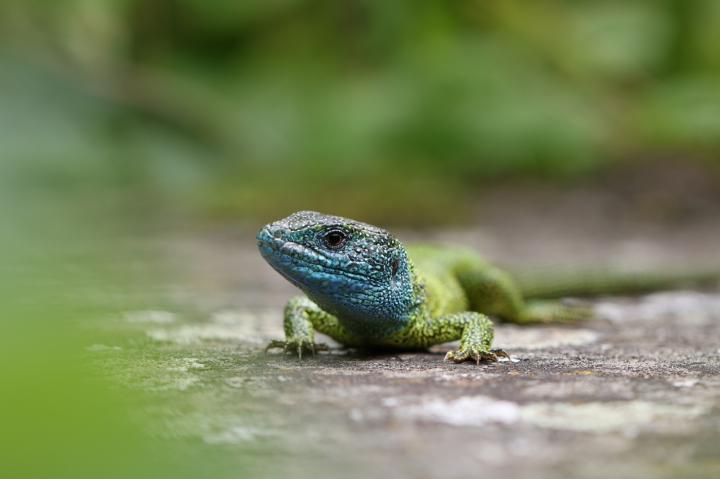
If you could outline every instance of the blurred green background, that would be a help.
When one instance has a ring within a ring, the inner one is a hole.
[[[389,224],[419,226],[466,221],[485,192],[500,185],[551,185],[561,189],[591,184],[611,171],[621,172],[639,162],[643,172],[691,164],[717,186],[720,179],[720,2],[709,0],[598,1],[428,0],[216,0],[4,0],[0,5],[0,245],[3,273],[0,277],[0,351],[1,369],[0,445],[10,477],[151,477],[193,475],[187,457],[146,443],[143,434],[124,419],[135,399],[107,392],[81,353],[97,334],[82,328],[83,319],[100,318],[129,307],[153,273],[128,267],[139,257],[121,239],[140,235],[166,217],[257,225],[300,209],[316,209]]]
[[[269,0],[219,1],[179,0],[5,0],[0,7],[0,143],[3,149],[4,176],[14,181],[89,196],[142,198],[155,205],[178,206],[201,215],[262,220],[302,208],[318,208],[388,222],[423,223],[463,218],[463,204],[490,184],[517,178],[576,183],[623,162],[672,156],[717,167],[720,138],[720,3],[710,0],[599,1],[489,1]]]

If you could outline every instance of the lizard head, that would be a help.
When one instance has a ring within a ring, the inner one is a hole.
[[[258,244],[261,254],[272,267],[293,284],[301,289],[322,308],[342,319],[347,318],[358,320],[390,320],[405,317],[414,303],[412,269],[404,248],[400,242],[388,232],[380,228],[350,219],[308,211],[303,211],[265,226],[257,235]]]

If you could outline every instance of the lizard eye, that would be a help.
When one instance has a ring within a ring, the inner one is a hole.
[[[397,273],[399,268],[399,259],[395,259],[392,263],[391,268],[391,273],[393,277],[396,276]]]
[[[340,230],[331,230],[323,236],[323,242],[327,248],[334,250],[341,248],[346,242],[348,238],[347,234]]]

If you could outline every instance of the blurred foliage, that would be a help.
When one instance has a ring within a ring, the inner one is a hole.
[[[444,218],[490,180],[510,177],[581,178],[616,161],[663,152],[716,162],[720,141],[720,3],[710,0],[570,1],[471,0],[441,1],[216,0],[5,0],[0,6],[0,138],[4,157],[18,159],[2,173],[29,183],[110,194],[131,191],[150,201],[197,207],[202,211],[264,218],[300,208],[317,207],[350,214],[385,215],[398,221]]]
[[[134,183],[111,177],[110,172],[92,162],[72,158],[66,169],[49,160],[54,153],[48,147],[47,156],[31,155],[5,158],[0,164],[0,265],[0,455],[0,477],[36,479],[146,478],[249,477],[249,463],[261,463],[265,449],[256,445],[254,457],[236,449],[232,453],[181,437],[158,437],[149,432],[147,410],[152,407],[173,413],[176,405],[152,392],[120,384],[116,377],[126,374],[145,375],[148,349],[135,346],[136,353],[125,356],[135,366],[108,370],[101,361],[109,354],[122,352],[141,341],[137,334],[112,328],[126,312],[168,305],[168,280],[162,253],[147,240],[137,245],[136,237],[145,239],[157,231],[158,213],[141,210],[123,194],[96,195],[104,186]],[[92,149],[74,136],[76,124],[57,122],[58,132],[38,132],[38,138],[64,138],[54,144]],[[67,89],[56,101],[71,104],[78,98]],[[87,102],[84,114],[95,114],[103,110]],[[22,88],[36,88],[29,76]],[[7,146],[23,145],[23,141],[8,141]],[[83,182],[98,184],[88,191]],[[168,374],[165,370],[153,372],[159,377]],[[19,114],[17,124],[26,120]]]
[[[119,305],[109,298],[123,292],[124,307],[132,307],[130,276],[119,271],[112,263],[128,261],[118,245],[88,228],[87,216],[75,214],[62,203],[49,203],[17,190],[4,175],[0,179],[0,214],[3,220],[0,236],[0,361],[0,469],[2,477],[35,479],[46,478],[187,478],[200,476],[208,469],[183,457],[183,445],[168,446],[150,438],[133,416],[133,409],[141,402],[140,394],[111,388],[107,378],[102,378],[89,359],[88,347],[104,337],[91,327],[99,319],[106,319]]]
[[[384,222],[424,223],[459,219],[486,184],[506,178],[583,179],[617,161],[663,153],[720,165],[720,2],[709,0],[541,0],[394,0],[215,0],[3,0],[0,5],[0,258],[0,363],[13,366],[0,368],[0,456],[3,477],[199,477],[213,467],[243,475],[242,462],[223,469],[222,459],[193,461],[183,447],[158,446],[129,419],[139,397],[107,390],[82,353],[98,336],[81,325],[132,306],[133,289],[146,289],[153,275],[136,267],[139,259],[118,240],[141,235],[169,210],[265,221],[297,209],[314,208]]]

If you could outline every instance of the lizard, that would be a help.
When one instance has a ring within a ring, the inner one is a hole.
[[[376,349],[419,350],[435,345],[459,340],[459,347],[446,353],[445,360],[460,363],[466,361],[495,361],[509,355],[501,349],[492,349],[494,333],[492,318],[519,324],[571,322],[592,318],[594,312],[588,307],[566,304],[554,299],[525,298],[521,288],[511,275],[470,250],[441,246],[425,245],[405,246],[389,232],[381,228],[355,220],[311,211],[301,211],[263,227],[256,236],[260,253],[269,265],[306,294],[289,299],[284,312],[285,341],[271,341],[266,350],[281,348],[298,356],[328,349],[327,345],[315,342],[315,332],[323,333],[346,347]],[[560,296],[563,288],[552,284],[548,296]],[[567,290],[583,292],[581,287]],[[601,282],[600,289],[609,285]]]

